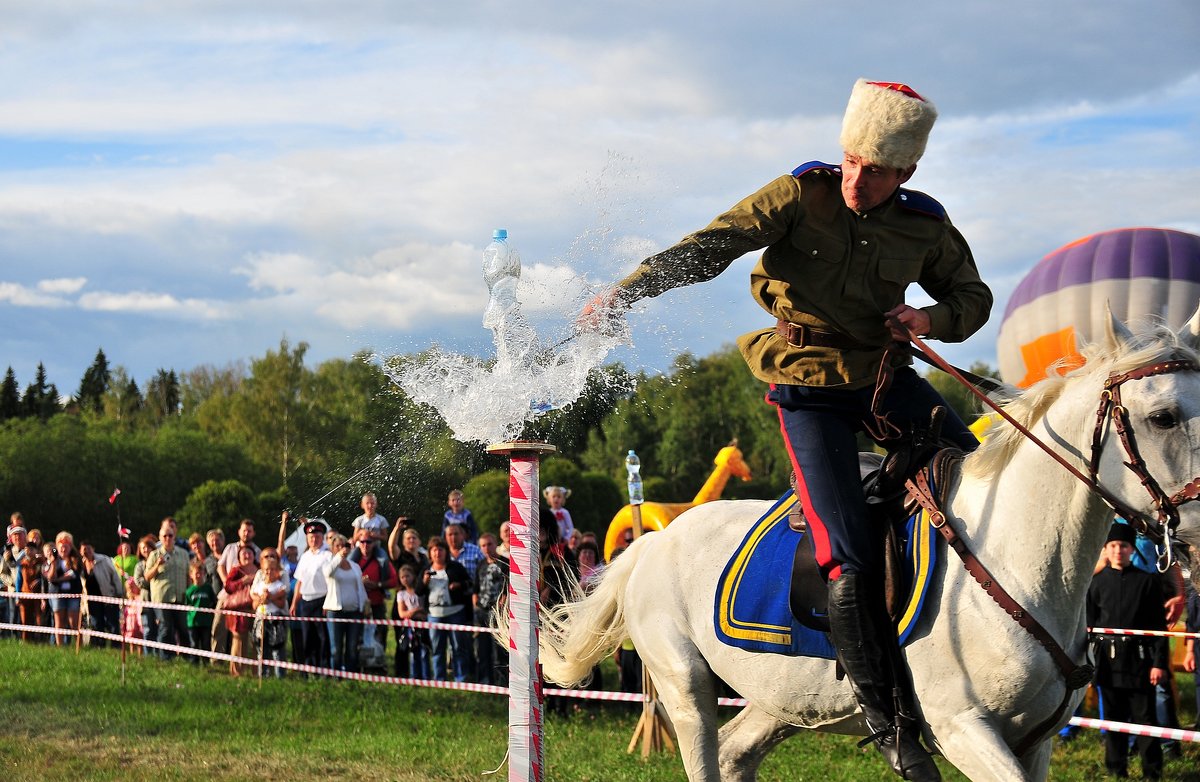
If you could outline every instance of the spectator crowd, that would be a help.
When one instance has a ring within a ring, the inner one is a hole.
[[[448,495],[447,509],[436,534],[425,539],[408,518],[398,517],[393,524],[380,514],[374,493],[363,494],[360,514],[341,532],[322,518],[302,518],[289,536],[290,516],[284,512],[275,546],[259,547],[255,521],[243,518],[229,542],[221,528],[180,538],[175,519],[164,517],[156,533],[121,540],[111,555],[98,552],[94,544],[61,530],[49,541],[18,512],[11,515],[0,565],[0,624],[24,626],[0,633],[32,642],[73,645],[80,629],[108,635],[91,637],[94,644],[118,645],[120,637],[157,643],[139,648],[165,659],[203,660],[193,649],[244,659],[263,659],[267,670],[282,678],[285,668],[270,663],[286,661],[334,671],[392,671],[395,676],[507,685],[507,653],[487,630],[507,596],[509,523],[502,523],[497,534],[481,532],[458,489]],[[560,601],[574,582],[589,583],[600,571],[600,548],[594,534],[576,531],[556,494],[550,513],[543,513],[540,534],[545,604]],[[387,619],[429,623],[418,626],[364,622]],[[231,676],[242,675],[244,665],[236,658],[228,663]]]

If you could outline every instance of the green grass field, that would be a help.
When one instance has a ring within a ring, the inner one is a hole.
[[[230,679],[224,668],[194,667],[184,662],[164,663],[148,657],[130,657],[123,686],[117,651],[84,648],[82,653],[0,640],[0,760],[4,782],[43,780],[316,780],[504,780],[508,769],[486,776],[503,763],[507,740],[507,701],[499,696],[331,680],[284,680]],[[638,716],[630,705],[608,704],[583,709],[569,717],[546,717],[546,778],[556,782],[684,780],[682,765],[677,756],[659,755],[646,761],[625,752]],[[803,733],[787,741],[768,758],[760,780],[874,781],[890,777],[879,756],[857,749],[852,738]],[[1056,748],[1050,779],[1073,782],[1098,779],[1104,774],[1098,732],[1085,730],[1075,742]],[[1200,781],[1200,746],[1190,745],[1183,758],[1167,762],[1167,779]],[[938,760],[948,781],[964,779],[947,764]],[[1183,716],[1189,725],[1196,718],[1189,708]]]

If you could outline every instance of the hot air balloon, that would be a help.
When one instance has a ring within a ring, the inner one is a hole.
[[[1104,332],[1106,302],[1117,319],[1127,322],[1148,315],[1161,316],[1170,327],[1178,329],[1194,312],[1200,299],[1200,236],[1168,229],[1134,228],[1101,232],[1070,243],[1044,257],[1017,286],[1008,302],[1000,328],[998,343],[999,370],[1005,381],[1025,388],[1046,376],[1047,368],[1060,359],[1066,369],[1083,363],[1076,346],[1092,341]]]

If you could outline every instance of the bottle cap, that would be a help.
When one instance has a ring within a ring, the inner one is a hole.
[[[493,239],[502,240],[506,240],[508,235],[507,230],[502,228],[498,229],[494,229],[493,234]]]

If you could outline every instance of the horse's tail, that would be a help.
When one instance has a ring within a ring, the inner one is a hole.
[[[577,582],[570,584],[566,601],[551,608],[543,608],[540,613],[541,625],[539,659],[546,679],[566,687],[577,686],[587,681],[595,665],[614,651],[627,638],[624,606],[627,582],[648,542],[644,537],[629,547],[606,567],[602,575],[585,590]],[[502,626],[495,630],[498,640],[507,647],[507,629]]]

